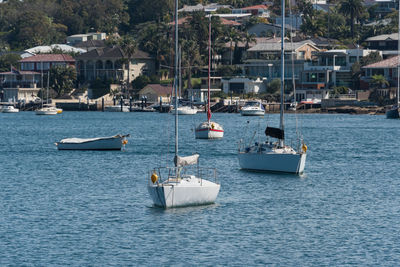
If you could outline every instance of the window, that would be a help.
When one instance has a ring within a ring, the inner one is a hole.
[[[32,63],[22,63],[21,66],[21,70],[34,70],[34,64]]]
[[[350,56],[349,61],[351,63],[353,63],[357,61],[357,57],[355,56]]]

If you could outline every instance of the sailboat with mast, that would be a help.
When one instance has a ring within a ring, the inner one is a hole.
[[[267,127],[265,131],[266,136],[277,139],[277,141],[273,142],[267,139],[267,141],[260,143],[257,142],[253,145],[245,146],[243,147],[240,143],[238,156],[241,169],[259,171],[282,172],[299,174],[303,173],[305,167],[307,148],[302,139],[299,138],[297,150],[285,144],[284,123],[284,87],[285,83],[284,79],[285,75],[284,61],[285,13],[285,0],[282,0],[282,14],[281,37],[281,88],[280,92],[281,96],[280,107],[280,128]]]
[[[43,103],[43,96],[42,99],[42,103],[41,108],[36,110],[35,113],[37,115],[56,115],[59,113],[61,113],[56,107],[48,103],[49,97],[49,73],[48,71],[47,78],[47,89],[46,104]],[[42,82],[43,84],[43,80],[42,78]]]
[[[399,18],[398,33],[398,42],[397,61],[397,85],[396,98],[396,102],[386,113],[386,118],[389,119],[396,119],[400,118],[399,114],[400,94],[400,0],[399,2],[399,10],[398,14]]]
[[[212,168],[203,168],[199,167],[199,155],[195,154],[190,156],[184,157],[179,156],[178,151],[179,138],[178,137],[178,110],[175,108],[175,148],[174,167],[161,167],[155,168],[150,172],[148,184],[148,191],[155,206],[166,208],[171,208],[189,206],[210,204],[214,203],[218,195],[220,189],[220,185],[216,180],[216,170]],[[175,106],[178,107],[178,29],[178,0],[175,0],[175,76],[174,80],[175,102]],[[208,179],[213,177],[214,181]]]
[[[210,102],[210,86],[211,80],[210,76],[211,68],[211,14],[209,17],[209,27],[208,54],[209,52],[208,59],[208,80],[207,103],[207,121],[204,122],[198,125],[195,130],[195,138],[198,139],[219,139],[223,138],[224,132],[223,126],[219,124],[211,121],[212,113],[211,115]]]

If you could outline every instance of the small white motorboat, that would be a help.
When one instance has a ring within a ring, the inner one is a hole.
[[[63,139],[56,143],[58,150],[121,150],[121,148],[127,144],[127,138],[131,136],[129,135],[117,135],[109,137],[87,138],[69,138]]]
[[[198,109],[196,107],[184,106],[180,106],[182,107],[178,107],[178,115],[193,115],[197,114]]]
[[[121,112],[121,105],[114,105],[112,106],[107,106],[105,107],[105,111],[110,112]],[[130,112],[129,107],[130,106],[122,106],[122,112]]]
[[[5,106],[3,106],[1,112],[4,113],[18,113],[19,111],[19,109],[14,107],[15,106],[9,105]]]
[[[259,101],[247,101],[245,104],[245,106],[243,106],[240,112],[242,116],[264,116],[265,114],[265,109],[261,102]]]

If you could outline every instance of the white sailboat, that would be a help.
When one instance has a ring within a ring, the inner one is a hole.
[[[211,54],[211,16],[210,14],[209,29],[209,50],[208,73],[208,85],[207,102],[208,100],[207,109],[207,121],[204,122],[198,125],[195,130],[195,135],[196,139],[219,139],[223,138],[224,132],[222,125],[219,124],[211,121],[211,117],[210,100],[210,82]]]
[[[42,99],[42,106],[41,108],[36,110],[35,113],[37,115],[56,115],[62,113],[62,109],[59,109],[52,105],[48,103],[49,95],[49,73],[48,71],[47,82],[47,95],[46,104],[43,104],[43,96]],[[43,84],[43,80],[42,78],[42,82]]]
[[[186,157],[182,157],[178,156],[178,111],[176,108],[175,113],[175,156],[174,160],[175,166],[171,167],[156,168],[151,171],[147,187],[152,200],[155,206],[166,208],[170,208],[188,206],[209,204],[214,203],[218,195],[220,188],[220,184],[216,182],[216,173],[215,169],[207,168],[200,168],[198,165],[198,154]],[[175,0],[175,77],[174,81],[175,97],[175,106],[178,107],[178,81],[177,77],[178,73],[178,14],[177,9],[179,0]],[[213,176],[214,182],[204,179],[207,174]],[[191,165],[195,167],[192,174],[189,173]]]
[[[297,150],[285,144],[284,125],[284,43],[285,32],[284,28],[285,8],[285,2],[282,0],[281,52],[281,92],[280,115],[280,127],[278,128],[266,127],[265,134],[270,137],[277,138],[276,142],[267,141],[262,143],[257,142],[253,145],[246,146],[242,148],[242,146],[239,147],[239,155],[238,153],[240,167],[243,169],[258,171],[285,172],[299,174],[303,173],[305,167],[307,146],[300,139]]]
[[[398,35],[398,48],[397,55],[398,59],[397,66],[397,87],[396,98],[396,102],[386,113],[386,118],[389,119],[400,119],[399,110],[400,98],[399,100],[400,94],[400,0],[399,2],[399,16]]]

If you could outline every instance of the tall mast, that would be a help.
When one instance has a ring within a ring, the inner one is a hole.
[[[284,67],[284,46],[285,26],[285,0],[281,0],[282,10],[282,15],[281,36],[281,88],[280,93],[281,97],[280,110],[280,128],[283,132],[284,128],[284,87],[285,83],[284,80],[285,76]],[[280,138],[280,145],[283,146],[284,144],[284,140]]]
[[[178,0],[175,0],[175,74],[174,79],[175,99],[175,157],[179,156],[178,155],[178,87],[178,37]]]
[[[397,73],[397,88],[396,99],[396,103],[397,107],[399,107],[399,103],[400,79],[400,44],[400,0],[399,2],[399,7],[398,14],[399,18],[398,33],[398,49],[397,54],[398,58]]]
[[[211,119],[210,101],[210,80],[211,62],[211,15],[210,13],[209,22],[209,37],[208,44],[209,48],[208,63],[208,92],[207,96],[208,102],[207,117],[209,124]]]

